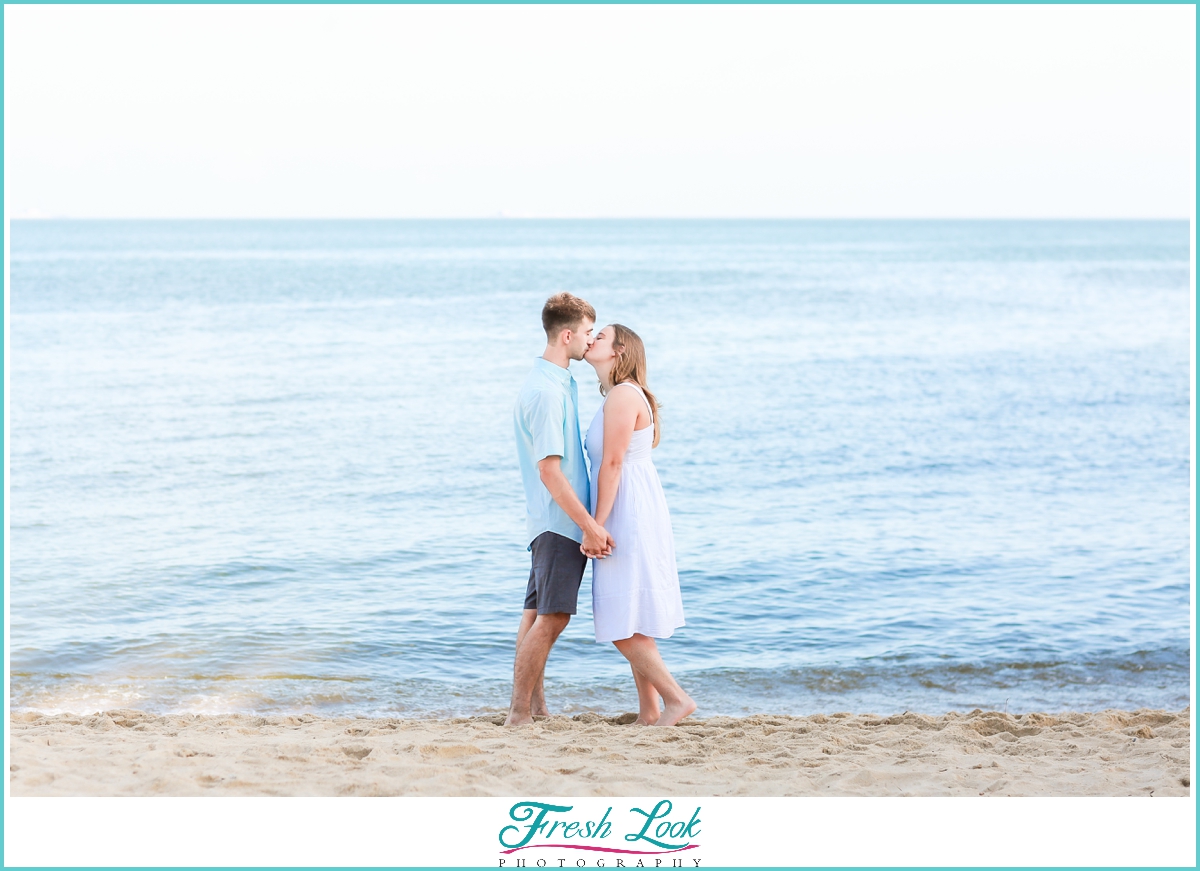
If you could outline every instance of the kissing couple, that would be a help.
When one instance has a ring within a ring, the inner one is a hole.
[[[670,637],[684,622],[670,519],[661,483],[650,456],[662,433],[656,399],[647,387],[645,346],[639,336],[624,325],[610,324],[594,335],[596,316],[593,306],[568,293],[558,293],[546,302],[541,316],[548,343],[521,390],[513,413],[527,511],[527,539],[533,559],[517,636],[512,698],[505,725],[522,726],[548,714],[543,687],[545,666],[551,647],[576,611],[579,588],[587,561],[593,560],[592,593],[596,642],[612,642],[631,666],[639,701],[638,725],[672,726],[693,712],[697,706],[673,678],[662,659],[655,639]],[[568,368],[571,360],[586,360],[596,371],[604,400],[582,440],[580,431],[577,385]]]

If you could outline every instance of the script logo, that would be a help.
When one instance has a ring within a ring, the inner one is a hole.
[[[567,816],[575,807],[532,801],[519,802],[510,808],[509,817],[514,823],[501,828],[498,835],[502,856],[535,848],[581,851],[593,854],[596,867],[605,867],[603,854],[612,854],[617,868],[646,866],[641,857],[678,853],[700,847],[693,840],[700,831],[700,806],[696,807],[688,817],[675,813],[671,800],[662,799],[651,810],[635,807],[629,808],[629,818],[615,820],[625,831],[622,839],[613,843],[602,843],[614,834],[613,806],[609,806],[598,819],[574,819]],[[547,859],[539,858],[530,866],[521,858],[508,859],[500,858],[500,867],[547,867]],[[675,857],[670,867],[683,867],[683,859]],[[575,867],[585,867],[587,859],[576,858]],[[556,859],[557,867],[565,867],[566,858]],[[653,868],[661,866],[664,860],[656,857]],[[700,860],[692,858],[693,867],[699,867]]]

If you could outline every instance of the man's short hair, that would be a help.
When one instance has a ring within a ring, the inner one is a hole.
[[[577,330],[584,318],[590,319],[594,324],[596,317],[595,309],[584,300],[566,292],[562,292],[550,297],[546,302],[542,311],[542,324],[549,340],[553,341],[560,332],[565,329]]]

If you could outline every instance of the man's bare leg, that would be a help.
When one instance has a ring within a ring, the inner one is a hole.
[[[634,670],[647,679],[663,698],[664,709],[658,719],[656,726],[672,726],[696,710],[696,704],[683,690],[670,674],[663,661],[653,638],[637,633],[629,638],[612,642],[629,661]]]
[[[531,698],[531,704],[530,708],[532,716],[550,716],[545,699],[544,690],[544,678],[545,668],[544,663],[542,668],[538,675]]]
[[[541,680],[550,649],[570,620],[570,615],[558,613],[537,615],[532,624],[523,636],[517,649],[514,667],[514,683],[510,711],[504,725],[525,725],[533,722],[531,709],[534,689]]]
[[[659,704],[660,696],[650,681],[641,675],[631,664],[631,668],[637,688],[639,703],[639,716],[633,725],[655,725],[661,713]]]
[[[534,687],[531,697],[531,715],[536,716],[549,716],[544,695],[544,666]],[[524,609],[519,627],[516,642],[516,647],[518,651],[524,638],[536,619],[537,615],[536,609]]]

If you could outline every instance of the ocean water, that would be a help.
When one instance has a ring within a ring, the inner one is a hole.
[[[687,625],[660,648],[703,714],[1092,709],[1145,706],[1178,709],[1190,703],[1189,229],[1186,222],[500,221],[13,221],[11,230],[10,503],[11,702],[14,709],[88,712],[115,707],[168,711],[448,716],[504,710],[528,563],[510,408],[542,344],[539,308],[550,293],[569,289],[646,339],[651,385],[663,404],[663,441],[654,454],[673,516]],[[555,647],[546,672],[551,709],[562,712],[636,710],[635,690],[623,658],[590,636],[590,581],[585,577],[578,614]],[[585,428],[601,399],[590,366],[575,364]]]

